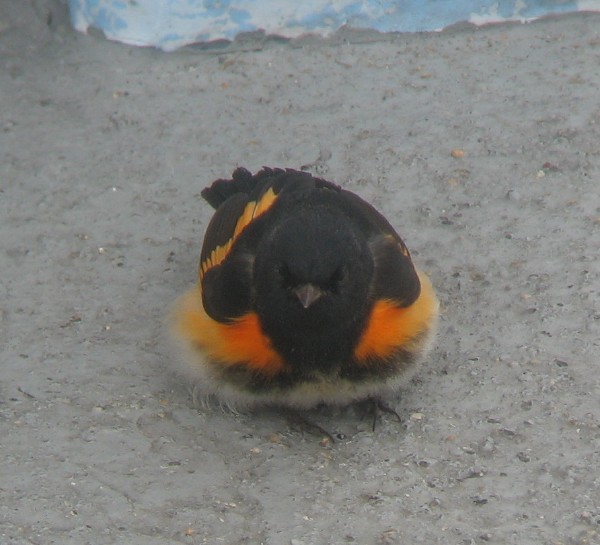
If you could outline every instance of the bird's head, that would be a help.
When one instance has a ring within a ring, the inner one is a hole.
[[[365,239],[342,213],[322,207],[314,207],[281,221],[260,243],[254,264],[256,308],[263,327],[276,346],[290,358],[292,354],[302,354],[299,359],[310,360],[310,353],[330,354],[333,359],[347,357],[369,310],[369,288],[373,272],[373,261]]]

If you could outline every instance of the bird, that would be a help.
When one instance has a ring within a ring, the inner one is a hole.
[[[200,396],[237,411],[270,405],[299,411],[324,405],[345,406],[371,399],[382,400],[406,385],[432,345],[440,306],[429,277],[414,266],[408,248],[387,219],[370,204],[351,191],[309,173],[288,168],[263,168],[255,174],[239,166],[229,179],[217,179],[200,194],[215,210],[206,230],[200,254],[197,283],[175,302],[170,318],[172,334],[184,350],[187,374]]]

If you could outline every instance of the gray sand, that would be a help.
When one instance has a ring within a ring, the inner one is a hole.
[[[0,30],[0,339],[2,346],[0,405],[0,543],[5,544],[348,544],[600,544],[600,434],[599,311],[600,266],[600,16],[586,14],[477,29],[461,26],[439,34],[388,36],[348,32],[328,41],[310,38],[289,42],[253,39],[222,49],[190,48],[171,54],[128,47],[71,31],[64,6],[57,1],[3,3]],[[403,417],[403,424],[384,414],[375,430],[355,409],[318,411],[312,416],[341,439],[330,445],[296,426],[276,410],[240,415],[195,407],[186,384],[173,370],[174,352],[164,333],[164,317],[172,301],[194,283],[201,238],[212,211],[198,194],[214,178],[228,176],[236,165],[305,167],[360,194],[384,212],[406,241],[417,264],[431,275],[443,307],[436,347],[410,386],[391,402]]]

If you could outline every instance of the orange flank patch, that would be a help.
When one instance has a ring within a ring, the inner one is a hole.
[[[277,196],[271,187],[261,197],[258,201],[254,201],[248,202],[238,220],[231,237],[226,243],[213,249],[209,257],[201,264],[199,273],[200,279],[211,268],[221,263],[227,256],[234,242],[243,231],[250,223],[268,210],[275,201]]]
[[[173,324],[175,331],[180,338],[200,348],[206,355],[208,359],[226,366],[243,365],[268,376],[272,376],[285,369],[284,362],[272,347],[269,339],[262,333],[258,318],[255,313],[249,313],[228,324],[219,323],[208,316],[204,310],[199,287],[195,287],[186,293],[178,302],[173,317]]]
[[[367,361],[371,358],[384,358],[391,355],[396,350],[402,347],[410,349],[412,340],[433,325],[439,305],[429,279],[423,273],[418,273],[421,284],[421,292],[418,298],[411,306],[404,308],[398,308],[392,300],[380,300],[375,303],[367,326],[354,352],[355,357],[360,361]]]

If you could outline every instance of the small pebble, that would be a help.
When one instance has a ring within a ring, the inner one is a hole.
[[[519,202],[521,199],[521,194],[517,190],[511,189],[505,194],[507,199],[515,202]]]
[[[529,455],[523,452],[519,452],[518,454],[517,452],[517,457],[520,461],[525,462],[529,462],[530,460],[531,459]]]
[[[488,437],[485,442],[481,448],[482,452],[486,453],[487,454],[494,452],[495,448],[495,443],[491,437]]]
[[[330,438],[326,436],[319,441],[319,445],[324,447],[325,446],[329,446],[332,442]]]
[[[457,148],[455,148],[451,150],[451,156],[454,158],[463,158],[465,154],[464,150]]]
[[[556,165],[550,162],[545,162],[542,166],[543,171],[558,172],[560,169]]]

